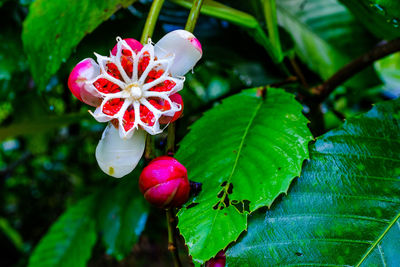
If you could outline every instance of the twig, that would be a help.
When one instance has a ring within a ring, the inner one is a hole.
[[[368,52],[352,61],[343,67],[332,76],[320,85],[315,87],[311,89],[312,93],[318,97],[316,97],[319,102],[323,102],[334,90],[338,86],[340,85],[353,76],[367,67],[372,63],[377,60],[393,53],[400,51],[400,38],[399,38],[377,46]]]
[[[169,156],[173,156],[175,153],[175,130],[176,126],[175,125],[175,121],[168,126],[168,132],[166,148],[166,154]]]
[[[300,80],[301,83],[304,88],[308,88],[309,87],[307,82],[301,70],[296,61],[295,57],[290,56],[289,59],[291,65],[296,75]]]
[[[168,250],[170,251],[173,258],[174,266],[177,267],[181,267],[182,265],[180,261],[177,248],[177,244],[174,232],[175,232],[175,226],[176,228],[175,221],[175,217],[174,213],[172,209],[167,209],[166,212],[167,223],[168,231]]]
[[[165,212],[167,213],[168,235],[168,241],[169,239],[168,248],[172,255],[175,267],[181,267],[182,265],[179,258],[179,254],[177,249],[175,233],[175,215],[172,209],[169,209]],[[194,0],[187,22],[185,26],[185,30],[193,32],[204,0]],[[169,156],[173,156],[175,152],[175,124],[173,121],[168,127],[168,133],[167,140],[166,151]]]
[[[146,144],[145,148],[144,157],[146,161],[146,162],[150,162],[154,157],[155,153],[155,141],[153,136],[149,134],[147,134],[146,137]]]
[[[278,82],[270,84],[269,87],[273,87],[278,88],[284,85],[285,85],[298,82],[298,77],[294,76],[290,76],[285,79],[285,80]]]
[[[193,32],[203,3],[203,0],[195,0],[190,11],[187,22],[185,26],[185,30],[191,32]],[[168,127],[168,132],[166,149],[167,155],[172,156],[174,155],[175,151],[175,124],[173,121]]]

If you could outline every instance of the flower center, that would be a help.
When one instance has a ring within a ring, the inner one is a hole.
[[[134,83],[127,85],[125,88],[125,90],[129,93],[130,97],[134,100],[139,100],[143,95],[141,87],[137,84],[135,83]]]

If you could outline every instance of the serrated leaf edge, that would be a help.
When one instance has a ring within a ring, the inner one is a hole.
[[[275,202],[278,197],[282,194],[288,195],[288,191],[294,180],[294,179],[299,178],[302,170],[300,167],[298,174],[293,176],[290,180],[286,188],[278,193],[269,205],[261,206],[255,209],[248,212],[241,213],[246,216],[246,221],[244,230],[234,239],[223,248],[220,250],[224,250],[228,247],[233,243],[237,241],[240,236],[245,232],[247,232],[248,226],[248,215],[264,207],[270,208]],[[227,183],[224,189],[225,193],[224,194],[225,197],[229,183],[229,182],[235,170],[240,153],[243,146],[244,141],[248,133],[249,129],[258,113],[259,110],[265,102],[265,99],[260,98],[260,101],[258,105],[255,109],[254,113],[250,119],[248,125],[247,125],[239,146],[238,152],[231,172],[228,178]],[[256,97],[257,88],[253,88],[251,89],[244,90],[237,94],[247,93],[252,97]],[[316,141],[316,137],[315,139],[310,132],[311,139],[310,137],[307,144],[307,154],[303,161],[303,162],[310,159],[309,147],[310,141]],[[296,99],[295,95],[287,92],[281,88],[272,88],[276,90],[281,90],[289,94],[292,99],[297,104],[301,105]],[[211,259],[211,258],[203,261],[193,258],[193,262],[198,262],[196,263],[202,264]],[[307,125],[311,122],[303,115],[300,109],[300,113],[306,124]],[[219,208],[214,216],[213,225],[214,223],[219,211]],[[193,124],[187,128],[190,130],[192,130]],[[202,116],[208,113],[211,109],[205,112],[204,112]],[[187,246],[185,237],[184,239],[185,245]],[[192,255],[189,249],[189,255],[193,257]],[[178,223],[176,227],[179,231]],[[189,205],[191,203],[187,203],[185,206]],[[225,102],[226,98],[221,102]],[[190,202],[193,203],[194,201]]]

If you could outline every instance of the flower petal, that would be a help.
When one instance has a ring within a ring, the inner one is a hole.
[[[138,41],[132,38],[127,38],[122,40],[122,45],[123,43],[122,49],[126,49],[126,46],[129,46],[132,50],[134,52],[137,54],[143,47],[143,45]],[[116,56],[117,55],[118,45],[116,44],[111,51],[112,55]]]
[[[177,120],[181,115],[183,111],[184,103],[183,105],[183,100],[180,94],[178,93],[176,93],[170,96],[170,100],[175,104],[180,106],[180,110],[176,112],[171,116],[164,115],[159,119],[160,124],[166,124],[171,123]]]
[[[76,97],[81,101],[92,106],[98,106],[101,100],[101,95],[97,92],[93,85],[87,82],[91,80],[100,74],[100,68],[98,64],[94,60],[90,58],[86,58],[78,63],[74,68],[71,73],[68,80],[68,86],[72,93]]]
[[[195,64],[199,61],[202,55],[202,50],[201,45],[197,38],[191,33],[187,31],[183,30],[176,30],[167,34],[160,40],[155,44],[155,54],[158,59],[162,59],[175,55],[174,61],[169,71],[174,76],[180,76],[184,75],[193,68]]]
[[[107,174],[116,178],[120,178],[130,173],[135,168],[143,154],[145,146],[145,132],[142,130],[136,130],[130,139],[121,139],[118,130],[110,123],[104,131],[101,139],[96,149],[96,159],[101,169]]]

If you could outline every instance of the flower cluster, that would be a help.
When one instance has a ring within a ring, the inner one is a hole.
[[[73,95],[83,102],[95,107],[95,111],[91,113],[98,122],[109,122],[96,149],[96,159],[101,169],[109,175],[119,178],[131,172],[136,166],[144,151],[145,143],[145,132],[154,135],[162,132],[165,125],[178,119],[182,112],[183,106],[182,98],[177,92],[183,88],[185,74],[193,68],[202,55],[202,50],[199,41],[189,32],[182,30],[177,30],[167,34],[153,46],[151,39],[144,45],[133,39],[125,39],[117,38],[117,43],[108,57],[96,54],[97,62],[90,58],[85,59],[78,63],[72,71],[68,81],[68,85]]]

